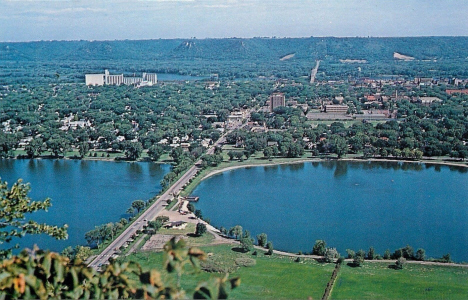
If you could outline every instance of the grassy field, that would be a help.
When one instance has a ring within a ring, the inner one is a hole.
[[[334,265],[332,264],[320,264],[313,262],[298,263],[290,258],[271,258],[261,255],[261,258],[257,259],[257,263],[254,267],[244,268],[240,268],[239,271],[232,275],[241,277],[242,285],[232,293],[232,298],[247,299],[260,298],[283,299],[305,299],[309,297],[313,299],[320,299],[330,278]]]
[[[200,247],[209,255],[208,262],[213,265],[231,270],[230,277],[241,277],[241,285],[230,293],[229,299],[305,299],[310,296],[315,299],[320,299],[333,270],[334,264],[320,264],[310,260],[306,260],[300,263],[294,262],[294,259],[274,255],[267,256],[260,253],[256,256],[251,254],[234,251],[230,245],[216,245],[218,246]],[[131,255],[126,259],[138,262],[146,269],[154,268],[160,270],[162,265],[162,253],[141,252]],[[222,277],[222,273],[210,273],[202,271],[193,275],[184,274],[182,280],[183,288],[191,295],[198,282],[208,279],[212,276]],[[238,267],[235,260],[240,258],[250,258],[256,261],[255,266],[245,267]],[[163,274],[167,280],[175,280],[171,275]]]
[[[278,255],[266,256],[260,250],[256,256],[252,252],[244,253],[239,251],[235,245],[223,245],[201,246],[213,240],[209,233],[202,237],[191,237],[187,238],[189,246],[199,246],[207,255],[207,260],[201,265],[206,269],[214,272],[199,271],[194,273],[192,267],[187,267],[182,279],[182,288],[191,296],[198,283],[213,277],[220,277],[229,272],[231,278],[239,276],[241,280],[241,285],[230,293],[230,299],[305,299],[309,297],[316,299],[321,299],[335,265],[331,264],[322,264],[310,259],[304,259],[299,263],[293,258]],[[332,292],[330,299],[466,299],[468,295],[468,269],[461,267],[436,266],[415,264],[407,264],[403,270],[390,269],[388,263],[376,262],[371,263],[367,262],[361,267],[356,268],[346,265],[342,266]],[[138,252],[123,259],[138,262],[145,270],[150,269],[162,270],[163,256],[161,252]],[[174,275],[162,272],[163,278],[169,282],[177,280]],[[252,266],[240,266],[239,259],[255,261]],[[163,233],[170,234],[174,231],[168,230]],[[187,234],[191,229],[178,234]]]
[[[340,271],[331,295],[331,299],[468,299],[468,269],[460,267],[433,266],[414,264],[407,264],[403,270],[395,270],[388,267],[389,263],[365,263],[363,267],[355,268],[345,265],[343,265]]]

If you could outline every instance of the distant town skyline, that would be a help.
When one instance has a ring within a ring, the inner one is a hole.
[[[468,23],[465,18],[468,13],[468,1],[448,0],[444,1],[426,0],[395,0],[391,1],[377,0],[290,0],[286,1],[264,0],[139,0],[135,1],[107,0],[0,0],[0,42],[10,42],[48,40],[102,40],[187,38],[266,37],[293,37],[326,36],[349,37],[360,36],[389,37],[412,36],[468,36]]]

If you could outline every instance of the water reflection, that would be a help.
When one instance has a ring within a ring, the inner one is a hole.
[[[344,161],[338,161],[336,164],[336,168],[334,172],[334,177],[337,178],[345,176],[347,174],[349,163],[348,163]]]
[[[456,171],[463,174],[468,172],[467,168],[468,170],[468,168],[462,167],[453,166],[449,166],[449,169],[452,171]]]
[[[31,159],[28,162],[28,168],[33,171],[37,170],[36,169],[37,164],[37,160]]]
[[[8,169],[12,168],[14,162],[13,160],[5,159],[0,159],[0,170]]]
[[[289,165],[290,170],[294,171],[298,171],[304,169],[304,163],[295,163],[290,165]]]
[[[311,165],[315,168],[321,166],[326,169],[330,170],[334,170],[334,177],[340,177],[346,175],[349,169],[354,170],[373,170],[378,169],[398,171],[400,170],[407,171],[421,171],[429,168],[432,166],[418,162],[408,162],[386,161],[347,161],[327,160],[320,162],[312,162]],[[453,167],[453,170],[456,170],[462,173],[468,172],[467,168],[459,167]],[[303,168],[297,168],[297,164],[293,164],[289,167],[294,170],[299,170]],[[282,168],[283,170],[287,167],[283,166]],[[440,170],[440,166],[436,167]]]
[[[352,161],[330,160],[319,161],[321,162],[314,161],[309,164],[314,168],[322,167],[329,170],[334,170],[335,177],[345,176],[348,170],[369,170],[378,169],[398,171],[400,170],[407,171],[415,171],[419,172],[425,170],[433,169],[439,173],[444,165],[418,162],[400,161]],[[451,171],[456,171],[462,174],[468,173],[468,168],[460,166],[446,165]],[[282,170],[285,170],[289,166],[290,169],[295,170],[301,170],[305,164],[291,164],[291,165],[282,165]]]
[[[90,166],[90,162],[86,160],[81,160],[80,163],[80,169],[84,171],[85,170],[89,170]]]
[[[154,173],[158,173],[162,171],[162,167],[161,164],[157,163],[154,163],[150,162],[152,163],[147,163],[149,164],[149,168],[150,172]]]
[[[65,169],[69,169],[69,164],[64,165],[64,161],[59,159],[54,159],[53,162],[53,171],[56,172],[60,172],[64,170]]]
[[[143,172],[143,168],[142,168],[141,164],[136,163],[132,162],[130,163],[128,163],[127,168],[131,175],[140,177],[141,176]]]
[[[263,169],[265,172],[270,171],[275,171],[279,170],[280,165],[279,167],[279,165],[271,165],[267,166],[264,166]]]
[[[322,166],[327,169],[332,170],[334,169],[336,165],[336,161],[332,160],[322,161]]]

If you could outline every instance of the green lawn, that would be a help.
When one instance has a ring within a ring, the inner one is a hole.
[[[278,299],[305,299],[310,296],[314,299],[320,299],[322,296],[328,281],[334,268],[334,264],[319,264],[311,260],[306,260],[301,263],[294,262],[294,259],[282,257],[274,255],[270,257],[260,253],[256,257],[249,253],[240,253],[232,250],[232,246],[226,245],[219,245],[200,248],[209,255],[209,260],[215,264],[228,268],[238,269],[230,274],[230,277],[241,277],[241,285],[230,293],[229,299],[257,299],[261,298]],[[141,264],[144,269],[154,268],[160,270],[162,265],[162,253],[143,252],[130,255],[126,259],[135,261]],[[220,273],[209,273],[203,271],[194,275],[184,274],[182,278],[183,288],[191,295],[198,282],[205,280],[213,276],[220,277],[224,275]],[[242,257],[247,258],[252,258],[256,260],[256,265],[249,267],[235,267],[235,260]],[[172,277],[165,273],[163,277],[171,279]]]
[[[309,297],[313,299],[321,299],[334,267],[334,264],[321,264],[309,262],[303,263],[298,263],[291,259],[287,258],[270,258],[267,256],[261,255],[255,266],[241,268],[232,275],[240,276],[242,284],[238,289],[233,291],[232,298],[245,299],[263,298],[280,299],[305,299]]]
[[[460,267],[430,266],[425,265],[407,264],[403,270],[395,270],[388,267],[389,263],[365,263],[363,267],[355,268],[346,265],[343,265],[340,271],[331,295],[331,299],[468,299],[468,269]]]

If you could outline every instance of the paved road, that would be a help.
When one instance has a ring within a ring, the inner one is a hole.
[[[178,180],[163,194],[158,199],[155,203],[154,203],[141,215],[121,234],[91,262],[88,266],[97,269],[108,262],[109,258],[135,234],[137,230],[142,230],[147,221],[150,221],[156,218],[166,205],[166,200],[171,199],[173,194],[174,193],[178,193],[191,178],[195,176],[200,169],[200,168],[196,166],[201,164],[201,160],[199,160]],[[225,141],[225,134],[220,139],[213,144],[207,151],[207,154],[213,154],[214,152],[215,146],[221,146]]]
[[[316,65],[313,70],[312,68],[311,74],[310,83],[314,83],[315,81],[316,75],[320,64],[320,60],[319,59],[316,63]]]

